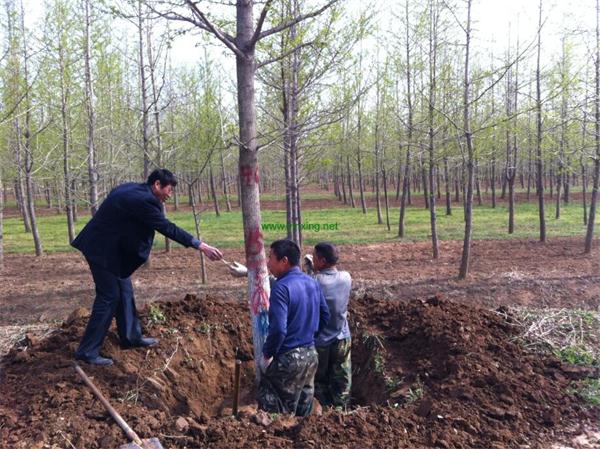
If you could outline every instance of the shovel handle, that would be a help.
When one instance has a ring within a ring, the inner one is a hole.
[[[239,398],[240,376],[241,360],[237,359],[235,360],[234,379],[234,392],[233,405],[232,409],[233,415],[237,417],[238,413]]]
[[[94,395],[98,398],[112,417],[122,429],[129,439],[141,447],[143,443],[139,436],[130,427],[116,410],[112,406],[78,364],[74,364],[75,369],[89,388],[93,391]]]

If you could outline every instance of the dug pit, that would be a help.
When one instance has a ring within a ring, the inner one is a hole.
[[[109,368],[82,366],[126,420],[143,437],[157,436],[169,448],[362,448],[399,447],[483,448],[541,447],[546,441],[559,439],[599,420],[600,409],[586,406],[573,392],[578,380],[599,374],[592,369],[565,365],[554,358],[528,352],[518,343],[519,328],[513,324],[509,310],[488,311],[436,297],[408,302],[381,300],[367,295],[352,300],[351,311],[353,380],[352,405],[346,410],[322,410],[303,420],[256,412],[251,329],[247,305],[212,297],[188,296],[181,301],[151,305],[140,312],[147,334],[160,337],[158,348],[121,350],[114,330],[109,333],[103,352],[117,363]],[[10,352],[0,364],[0,448],[114,448],[125,442],[125,436],[74,372],[71,358],[87,321],[87,313],[77,310],[60,328],[43,340],[32,338]],[[234,359],[243,359],[241,378],[241,413],[237,418],[231,417]]]

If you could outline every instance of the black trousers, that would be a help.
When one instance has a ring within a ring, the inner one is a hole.
[[[134,297],[133,288],[130,277],[120,278],[107,270],[88,261],[95,285],[96,295],[90,318],[75,357],[94,358],[99,356],[100,350],[113,318],[116,317],[118,333],[122,346],[135,345],[142,337],[141,327],[137,314]]]

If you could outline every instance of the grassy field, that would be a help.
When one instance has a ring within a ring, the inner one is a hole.
[[[377,225],[376,209],[371,208],[365,216],[359,208],[333,208],[318,210],[307,210],[303,212],[304,238],[307,246],[322,240],[330,240],[338,244],[386,242],[397,241],[398,208],[390,210],[390,232],[385,225]],[[539,233],[537,204],[517,204],[515,233],[510,236],[507,232],[508,212],[506,207],[474,206],[473,239],[537,238]],[[223,248],[243,246],[243,232],[241,212],[222,213],[218,218],[213,212],[207,211],[201,217],[201,235],[208,242]],[[554,205],[547,204],[547,216],[546,220],[548,237],[557,236],[584,236],[581,204],[573,203],[562,207],[560,220],[554,219]],[[69,251],[65,215],[40,217],[39,226],[44,250],[48,252]],[[33,252],[34,247],[31,235],[24,232],[22,221],[16,218],[4,220],[5,248],[6,253],[22,253]],[[463,214],[460,206],[454,208],[451,216],[444,215],[446,209],[437,207],[438,237],[443,240],[462,240],[464,229]],[[405,241],[430,239],[429,210],[412,207],[407,210]],[[285,212],[267,210],[262,213],[263,231],[266,243],[285,236]],[[193,215],[187,211],[169,214],[170,219],[188,231],[195,230]],[[82,214],[75,229],[79,231],[90,218]],[[155,245],[159,247],[165,244],[163,239],[156,238]]]

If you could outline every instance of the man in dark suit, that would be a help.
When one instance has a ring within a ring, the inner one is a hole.
[[[71,244],[83,253],[90,267],[96,289],[96,296],[91,315],[81,342],[74,358],[96,365],[112,365],[112,359],[100,356],[100,349],[112,321],[115,316],[121,345],[126,348],[153,346],[159,342],[154,338],[143,337],[136,309],[130,275],[148,259],[156,231],[186,247],[192,247],[203,252],[210,260],[219,260],[223,256],[218,249],[200,241],[165,218],[161,204],[170,198],[177,181],[173,173],[165,169],[158,169],[151,173],[146,183],[128,183],[120,185],[111,191],[98,210]]]

